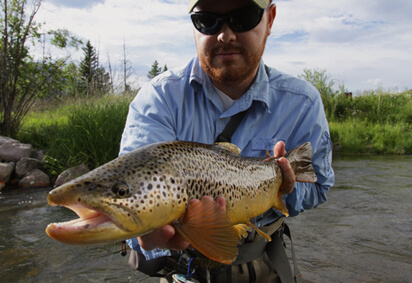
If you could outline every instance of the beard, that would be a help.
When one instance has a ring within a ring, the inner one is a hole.
[[[198,56],[203,69],[211,79],[213,81],[219,84],[225,84],[227,85],[239,83],[257,74],[253,73],[256,71],[261,60],[265,48],[267,36],[265,37],[262,43],[255,50],[246,50],[240,43],[219,44],[212,49],[206,56]],[[241,56],[235,60],[219,60],[216,55],[224,53],[237,53]]]

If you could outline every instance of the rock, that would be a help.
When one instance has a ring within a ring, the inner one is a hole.
[[[16,174],[18,178],[22,178],[23,177],[28,173],[34,169],[40,169],[42,168],[42,164],[39,160],[32,158],[25,157],[16,163]]]
[[[8,137],[2,136],[0,136],[0,145],[8,143],[19,143],[19,141],[13,139]]]
[[[46,155],[44,151],[42,150],[37,150],[36,154],[35,154],[34,158],[42,162],[44,161]]]
[[[35,169],[30,172],[22,179],[19,181],[18,186],[26,188],[33,187],[33,188],[44,187],[50,186],[50,180],[49,176],[42,171],[38,169]]]
[[[57,187],[84,174],[90,171],[85,165],[81,165],[79,166],[73,167],[66,170],[59,175],[54,185],[54,187]]]
[[[0,182],[4,183],[4,184],[8,182],[12,173],[13,173],[14,167],[14,163],[0,163]]]
[[[0,145],[0,161],[13,162],[17,162],[24,157],[31,157],[33,150],[32,145],[28,144],[14,143],[10,142],[12,143],[4,143]]]

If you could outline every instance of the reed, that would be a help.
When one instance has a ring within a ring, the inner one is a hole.
[[[85,164],[90,168],[94,168],[103,164],[115,158],[118,154],[120,141],[125,123],[129,105],[131,101],[131,97],[107,96],[103,98],[83,100],[78,104],[74,104],[64,105],[53,110],[43,111],[52,118],[43,118],[47,115],[41,115],[35,112],[28,115],[19,134],[19,139],[24,142],[30,142],[34,147],[45,149],[47,153],[46,160],[49,172],[57,174],[67,168],[81,164]]]
[[[18,135],[20,141],[30,143],[37,148],[44,149],[47,154],[46,159],[48,172],[57,174],[67,168],[84,163],[90,168],[95,168],[115,158],[118,154],[120,141],[132,97],[108,95],[103,97],[95,98],[70,99],[62,102],[42,105],[37,105],[25,118],[21,129]],[[395,94],[370,92],[354,98],[338,95],[329,97],[325,111],[328,115],[330,130],[335,153],[348,154],[412,154],[412,108],[411,97],[410,93]]]

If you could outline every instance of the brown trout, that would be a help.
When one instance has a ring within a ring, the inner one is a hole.
[[[167,224],[172,224],[179,233],[197,250],[209,258],[228,265],[236,259],[238,242],[252,227],[269,240],[271,238],[250,223],[250,219],[260,215],[273,207],[287,216],[288,212],[279,189],[283,180],[282,172],[275,158],[260,158],[242,157],[239,150],[235,145],[226,143],[210,145],[191,142],[175,141],[157,143],[140,148],[119,157],[51,191],[48,195],[48,204],[63,206],[73,210],[80,219],[62,223],[51,223],[45,231],[51,238],[65,243],[78,245],[87,244],[99,244],[119,241],[145,235]],[[286,156],[296,174],[296,181],[305,182],[316,182],[316,176],[311,163],[312,149],[309,142],[289,152]],[[214,197],[223,196],[226,200],[226,212],[217,208],[218,204],[212,201],[198,201],[186,212],[189,199],[202,199],[202,195]]]

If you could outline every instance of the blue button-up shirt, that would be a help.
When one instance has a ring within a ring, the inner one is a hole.
[[[317,182],[313,184],[297,182],[292,193],[284,197],[290,216],[295,216],[307,209],[315,207],[326,200],[326,194],[334,182],[334,173],[331,166],[332,156],[332,147],[329,130],[320,95],[316,89],[308,83],[300,79],[284,74],[273,68],[266,69],[262,61],[256,78],[249,90],[230,107],[225,111],[222,103],[213,86],[210,79],[201,67],[198,58],[194,58],[185,67],[165,72],[148,83],[141,89],[131,104],[121,143],[120,155],[151,143],[162,141],[181,140],[212,144],[223,130],[233,115],[248,109],[247,113],[231,138],[231,142],[240,147],[242,156],[265,157],[268,150],[273,156],[273,148],[276,142],[284,141],[288,151],[308,141],[313,145],[313,163],[317,177]],[[279,218],[280,213],[272,209],[258,220],[259,227],[268,224]],[[157,250],[145,254],[148,259],[168,254]],[[137,241],[133,240],[132,247],[137,248]]]

